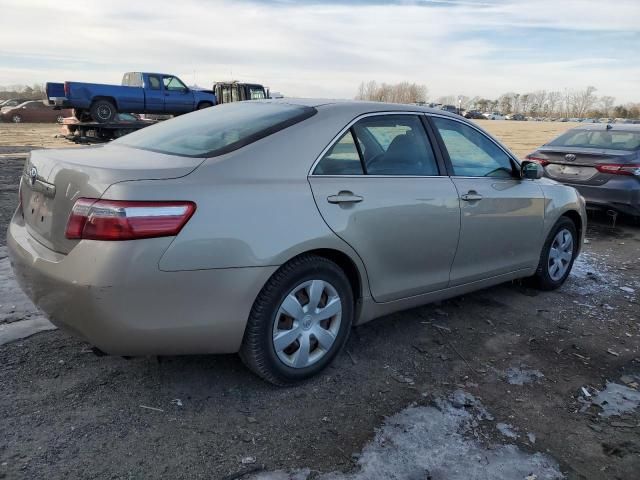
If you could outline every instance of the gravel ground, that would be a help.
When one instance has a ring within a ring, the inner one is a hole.
[[[376,478],[372,472],[388,472],[384,478],[413,479],[488,478],[558,478],[557,471],[569,479],[636,479],[640,470],[640,416],[637,393],[640,370],[640,275],[640,226],[623,218],[614,229],[605,217],[593,216],[588,232],[589,241],[566,286],[555,292],[539,292],[514,282],[444,302],[392,315],[354,329],[345,351],[325,374],[296,388],[277,389],[250,375],[235,355],[147,358],[96,357],[88,345],[59,331],[41,333],[0,347],[0,478],[99,479],[159,478],[194,479],[249,478]],[[21,160],[5,151],[0,174],[2,244],[9,214],[14,209]]]

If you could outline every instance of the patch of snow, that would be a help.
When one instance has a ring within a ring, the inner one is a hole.
[[[544,376],[540,371],[531,369],[527,369],[519,367],[511,367],[506,370],[505,375],[507,383],[514,385],[522,385],[535,382],[540,379],[544,377]]]
[[[430,477],[452,480],[505,480],[522,479],[532,474],[539,480],[548,480],[564,478],[556,461],[544,454],[524,452],[514,445],[484,445],[473,432],[479,421],[486,420],[485,411],[480,402],[468,393],[457,392],[449,398],[437,400],[434,406],[411,406],[388,418],[370,443],[365,446],[358,460],[357,472],[349,473],[332,472],[313,476],[316,480],[407,480]],[[290,473],[281,471],[260,473],[250,478],[254,480],[310,480],[310,470],[297,470]]]
[[[608,260],[606,255],[600,255],[593,252],[585,252],[583,251],[574,263],[570,274],[563,288],[582,295],[586,295],[598,293],[605,293],[610,291],[617,286],[619,279],[619,275],[610,269]]]
[[[497,430],[503,435],[509,438],[515,439],[519,437],[518,433],[514,430],[512,425],[504,423],[497,423],[496,426]]]
[[[602,409],[601,416],[606,417],[620,415],[634,410],[640,406],[640,392],[624,385],[608,382],[604,390],[600,391],[591,399],[591,403],[598,406]]]

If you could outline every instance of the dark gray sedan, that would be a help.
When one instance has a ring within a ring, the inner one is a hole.
[[[588,207],[595,209],[608,209],[640,217],[640,125],[620,124],[591,124],[569,130],[525,157],[544,166],[545,176],[574,187],[585,197]]]

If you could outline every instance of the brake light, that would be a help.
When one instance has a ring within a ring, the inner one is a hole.
[[[636,176],[640,177],[640,164],[598,164],[594,167],[600,172],[618,175],[625,175]]]
[[[543,167],[547,166],[550,162],[549,160],[531,155],[529,155],[525,156],[526,160],[538,163]]]
[[[68,82],[64,82],[64,91],[65,97],[69,97],[69,84]]]
[[[65,237],[71,239],[109,240],[113,241],[160,237],[177,235],[196,210],[196,203],[181,201],[129,201],[101,200],[86,198],[80,198],[75,203],[68,221]]]

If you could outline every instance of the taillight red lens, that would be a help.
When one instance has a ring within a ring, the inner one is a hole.
[[[526,159],[527,160],[541,164],[543,167],[548,165],[550,163],[549,160],[543,158],[530,155],[529,155],[525,157]]]
[[[594,167],[600,172],[618,175],[625,175],[636,176],[640,177],[640,164],[598,164]]]
[[[69,84],[68,82],[64,82],[64,93],[66,97],[69,97]]]
[[[196,203],[179,201],[123,201],[80,198],[75,203],[69,218],[65,235],[70,239],[110,240],[130,240],[177,235],[196,210]]]

